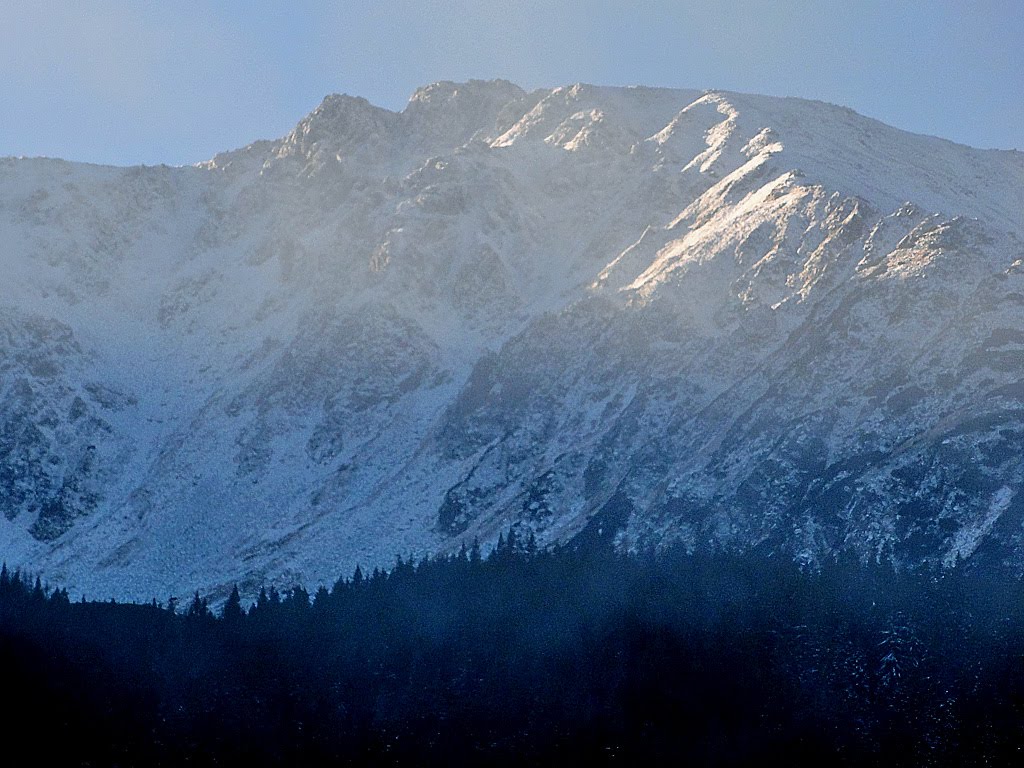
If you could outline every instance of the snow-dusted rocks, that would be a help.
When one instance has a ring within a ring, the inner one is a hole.
[[[397,555],[442,550],[520,523],[544,541],[598,534],[629,548],[680,542],[693,548],[765,545],[810,562],[846,548],[865,556],[952,566],[968,557],[1024,558],[1024,157],[904,133],[830,104],[746,95],[578,85],[528,94],[508,82],[428,85],[398,114],[348,96],[329,96],[283,140],[262,141],[191,168],[106,168],[49,160],[0,159],[0,512],[2,557],[90,595],[144,598],[245,583],[331,580],[356,564],[387,564]]]

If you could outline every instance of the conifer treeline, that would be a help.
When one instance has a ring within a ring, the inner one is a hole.
[[[3,570],[0,574],[0,667],[4,674],[4,740],[9,750],[23,745],[41,763],[67,765],[742,765],[784,759],[791,765],[999,764],[1024,745],[1024,597],[1019,581],[992,572],[897,573],[886,567],[834,561],[816,572],[803,572],[791,562],[755,553],[692,555],[677,551],[639,557],[568,548],[541,551],[513,534],[485,559],[476,548],[448,557],[398,561],[390,571],[357,572],[327,589],[264,590],[248,609],[235,590],[216,616],[198,593],[185,608],[70,601],[66,592]]]

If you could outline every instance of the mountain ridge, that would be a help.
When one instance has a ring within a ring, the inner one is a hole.
[[[765,542],[810,562],[843,549],[908,563],[955,564],[984,546],[1016,562],[1021,540],[1021,381],[1024,356],[1024,156],[907,134],[839,106],[723,92],[576,85],[527,93],[510,83],[473,81],[420,88],[402,113],[331,95],[282,139],[262,140],[193,166],[117,168],[43,160],[0,160],[0,222],[8,280],[0,295],[6,354],[0,373],[0,469],[7,487],[0,543],[11,563],[38,568],[74,589],[142,598],[177,589],[324,579],[356,562],[385,565],[398,553],[437,551],[517,525],[532,529],[541,542],[570,539],[593,523],[627,548],[680,541],[690,546],[748,546]]]

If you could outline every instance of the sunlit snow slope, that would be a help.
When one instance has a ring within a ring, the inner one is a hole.
[[[42,159],[0,159],[0,554],[87,595],[145,598],[231,585],[329,581],[354,567],[491,539],[513,523],[534,531],[541,542],[599,536],[629,548],[680,542],[692,548],[767,546],[811,562],[846,548],[864,557],[950,565],[980,555],[1024,563],[1024,156],[908,134],[830,104],[738,94],[579,85],[527,93],[508,82],[475,82],[426,86],[397,114],[348,96],[330,96],[286,137],[226,153],[196,167],[109,168]]]

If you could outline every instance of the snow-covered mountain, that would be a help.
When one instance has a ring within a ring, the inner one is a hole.
[[[286,137],[222,154],[195,167],[100,167],[46,159],[0,159],[0,550],[4,558],[92,596],[151,597],[230,585],[329,581],[353,567],[490,539],[515,522],[534,531],[541,542],[597,535],[632,548],[681,541],[692,547],[768,545],[810,562],[843,547],[866,556],[953,565],[977,552],[1024,563],[1024,154],[983,151],[897,130],[832,104],[729,93],[578,85],[528,93],[507,82],[474,82],[423,87],[398,114],[349,96],[330,96]]]

